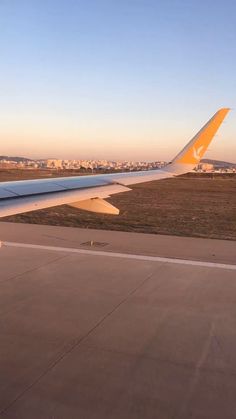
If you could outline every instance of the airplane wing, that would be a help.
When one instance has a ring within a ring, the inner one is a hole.
[[[68,177],[63,177],[51,179],[44,179],[20,181],[0,182],[0,217],[41,209],[64,204],[67,204],[77,208],[100,213],[119,214],[119,210],[104,200],[114,194],[130,190],[129,185],[174,177],[189,172],[194,169],[203,156],[215,134],[229,111],[229,108],[223,108],[216,112],[213,116],[173,160],[162,169],[124,173]]]

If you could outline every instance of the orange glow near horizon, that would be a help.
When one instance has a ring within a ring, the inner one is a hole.
[[[154,120],[139,119],[138,121],[117,119],[107,121],[93,118],[93,123],[89,123],[88,119],[80,121],[69,117],[60,117],[45,115],[37,116],[33,115],[23,115],[3,116],[0,122],[1,148],[0,154],[12,156],[18,155],[31,158],[36,158],[89,159],[98,159],[148,161],[161,160],[168,161],[174,157],[182,148],[197,132],[206,121],[197,121],[197,117],[192,121],[175,120],[170,124],[168,118]],[[206,157],[221,160],[236,161],[236,156],[233,160],[232,149],[234,145],[233,127],[229,117],[213,141]]]

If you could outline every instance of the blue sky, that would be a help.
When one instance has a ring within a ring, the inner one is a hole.
[[[0,52],[1,56],[0,79],[0,116],[1,154],[18,154],[35,157],[141,159],[145,160],[170,159],[217,109],[223,106],[236,108],[236,1],[200,0],[118,0],[0,0]],[[236,112],[232,111],[208,152],[207,157],[236,161]]]

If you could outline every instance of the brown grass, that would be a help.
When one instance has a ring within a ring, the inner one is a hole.
[[[120,209],[120,216],[99,215],[83,211],[67,206],[63,206],[5,218],[3,221],[9,221],[77,227],[116,230],[141,232],[159,234],[165,234],[214,238],[236,240],[236,176],[217,176],[213,177],[193,175],[189,176],[137,185],[133,186],[131,192],[115,195],[110,199],[111,203]],[[38,177],[54,176],[55,173],[32,171],[2,171],[0,173],[0,180],[9,180]]]

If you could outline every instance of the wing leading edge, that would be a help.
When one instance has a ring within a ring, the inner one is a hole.
[[[210,143],[230,109],[228,108],[223,108],[216,112],[213,116],[173,160],[170,164],[161,169],[137,172],[71,177],[10,182],[0,182],[0,217],[3,217],[16,214],[50,207],[65,204],[90,211],[104,213],[118,214],[120,211],[103,200],[114,194],[131,190],[126,186],[130,185],[173,177],[182,174],[187,173],[195,168],[206,151]]]

